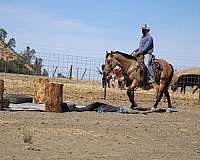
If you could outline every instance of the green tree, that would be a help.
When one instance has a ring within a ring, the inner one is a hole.
[[[32,59],[36,57],[35,56],[36,51],[34,49],[30,49],[30,48],[31,47],[27,46],[26,50],[21,53],[21,55],[24,61],[24,63],[29,64],[31,64]]]
[[[48,77],[49,75],[47,70],[45,69],[43,69],[42,76],[44,76]]]
[[[16,47],[16,43],[15,38],[12,38],[8,41],[7,46],[11,48],[13,47]]]
[[[57,78],[67,78],[61,74],[63,73],[57,73]]]
[[[41,58],[36,57],[33,67],[36,74],[37,75],[42,75],[42,68],[43,64],[42,66],[43,59]]]
[[[0,41],[1,39],[4,43],[7,36],[7,31],[2,28],[0,28]]]

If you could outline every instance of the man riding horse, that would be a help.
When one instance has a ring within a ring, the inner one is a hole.
[[[131,103],[131,108],[133,109],[138,105],[135,101],[134,94],[135,91],[138,87],[145,88],[150,85],[146,83],[147,79],[147,73],[149,78],[148,82],[151,83],[155,82],[155,86],[157,91],[156,98],[156,100],[152,108],[153,109],[155,109],[160,101],[164,93],[165,97],[166,96],[168,104],[168,108],[172,108],[171,101],[168,89],[174,73],[174,70],[172,65],[163,59],[153,59],[153,55],[152,54],[154,46],[153,43],[153,39],[150,35],[149,33],[150,29],[148,25],[144,25],[142,28],[142,32],[143,34],[142,38],[140,42],[139,48],[133,51],[133,56],[129,54],[123,53],[119,51],[114,51],[108,52],[106,53],[105,62],[105,66],[103,71],[103,75],[106,77],[110,74],[115,67],[118,66],[123,70],[125,79],[128,84],[128,87],[127,94]],[[146,71],[144,64],[145,64],[148,71],[148,74]]]
[[[144,57],[144,63],[148,71],[148,76],[149,80],[148,83],[154,83],[155,81],[153,72],[152,67],[152,63],[151,65],[153,55],[152,55],[154,47],[153,40],[153,39],[149,32],[150,32],[150,27],[146,24],[140,29],[142,29],[142,33],[143,35],[140,41],[139,48],[135,49],[132,53],[133,56],[136,57],[140,55],[143,55]]]

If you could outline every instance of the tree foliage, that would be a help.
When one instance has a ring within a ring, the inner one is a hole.
[[[49,75],[48,71],[45,69],[43,69],[42,76],[48,77]]]
[[[42,68],[43,64],[42,66],[43,59],[41,58],[36,57],[35,60],[33,67],[36,75],[42,75]]]
[[[0,72],[12,73],[21,74],[32,74],[34,73],[30,71],[22,64],[24,63],[18,63],[20,62],[16,60],[12,61],[9,61],[7,62],[1,59],[0,62]]]
[[[35,49],[31,49],[29,48],[31,47],[27,46],[26,50],[20,53],[22,57],[22,59],[25,61],[23,62],[27,64],[31,64],[31,63],[33,59],[34,57],[35,59],[35,53],[36,53]]]
[[[16,47],[16,43],[15,38],[12,38],[8,41],[7,46],[11,48]]]
[[[67,78],[61,74],[63,73],[57,73],[57,78]]]
[[[1,28],[0,29],[0,40],[4,42],[5,42],[5,40],[7,36],[7,31],[5,29]]]

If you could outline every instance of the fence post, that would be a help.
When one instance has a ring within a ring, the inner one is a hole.
[[[0,80],[0,111],[4,110],[3,109],[3,99],[4,85],[4,81],[2,80]]]
[[[54,77],[57,70],[58,66],[56,66],[54,72],[53,71],[53,76],[51,77]]]
[[[72,77],[72,65],[70,67],[69,74],[69,78],[71,81]]]
[[[85,68],[84,72],[81,78],[82,81],[83,79],[87,69]]]
[[[79,68],[77,68],[77,82],[78,80],[78,72]]]
[[[199,90],[199,95],[198,104],[200,104],[200,87]]]

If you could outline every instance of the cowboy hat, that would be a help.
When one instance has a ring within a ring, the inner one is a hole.
[[[150,28],[148,24],[144,24],[141,29],[148,30],[150,30]]]

